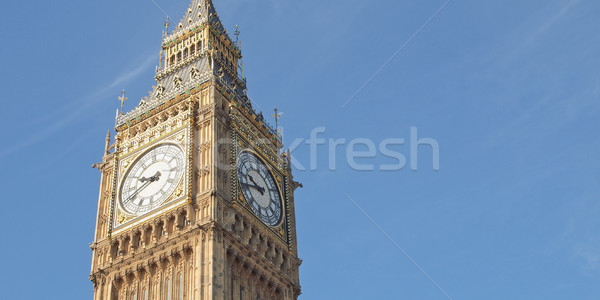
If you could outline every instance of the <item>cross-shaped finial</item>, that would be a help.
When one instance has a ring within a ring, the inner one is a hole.
[[[236,25],[236,29],[234,33],[236,37],[236,44],[238,44],[240,32],[238,29],[238,25]]]
[[[126,98],[125,95],[126,93],[124,89],[123,89],[121,93],[122,97],[121,95],[118,99],[121,103],[121,115],[123,114],[124,102],[128,100],[127,96]]]
[[[280,116],[281,118],[281,113],[280,115],[278,108],[275,108],[274,110],[275,114],[273,114],[273,116],[275,119],[276,126],[276,130],[278,130],[278,123]]]
[[[167,18],[164,24],[165,28],[165,30],[163,34],[163,38],[166,38],[167,34],[168,36],[168,31],[170,24],[168,15]]]

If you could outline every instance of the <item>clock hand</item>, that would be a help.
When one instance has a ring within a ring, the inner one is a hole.
[[[158,181],[160,178],[161,174],[158,170],[157,173],[153,176],[148,178],[144,177],[141,178],[140,181],[141,182],[145,183],[141,186],[135,191],[133,193],[127,200],[134,198],[140,192],[153,182]]]
[[[251,175],[248,175],[249,178],[252,183],[258,188],[263,191],[262,193],[261,191],[261,195],[262,195],[265,190],[265,188],[259,186],[259,184],[255,181]]]
[[[264,195],[264,188],[260,187],[259,186],[245,183],[242,182],[242,184],[247,186],[252,187],[256,189],[260,192],[261,195]]]
[[[135,191],[133,192],[131,196],[126,199],[129,200],[135,197],[138,193],[149,185],[153,181],[147,181]]]
[[[257,186],[258,186],[258,182],[257,184],[256,182],[251,175],[248,175],[248,177],[253,184]]]
[[[152,182],[154,182],[159,180],[161,175],[163,175],[158,171],[157,170],[156,174],[149,179]]]
[[[264,188],[260,187],[258,183],[255,181],[251,175],[248,175],[248,177],[252,183],[253,183],[255,188],[259,189],[260,192],[261,190],[261,195],[263,195],[265,190]]]
[[[143,183],[148,181],[153,182],[158,180],[161,174],[158,170],[157,173],[154,175],[148,178],[144,177],[140,178],[140,182],[142,182]]]

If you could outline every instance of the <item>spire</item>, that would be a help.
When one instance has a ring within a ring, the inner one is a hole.
[[[168,36],[168,32],[170,24],[171,24],[168,15],[164,24],[165,28],[165,31],[163,33],[163,39],[164,39]]]
[[[172,33],[167,36],[166,39],[170,38],[197,26],[204,23],[209,23],[215,26],[217,30],[221,31],[225,30],[213,5],[212,0],[192,0],[191,3],[183,17],[179,23],[175,24],[175,28]]]
[[[246,82],[240,75],[243,71],[242,57],[239,45],[242,45],[231,38],[220,21],[212,0],[191,0],[190,4],[179,23],[175,23],[172,18],[168,18],[163,31],[163,38],[155,78],[157,85],[149,94],[135,109],[125,114],[124,103],[127,99],[123,93],[119,99],[121,103],[121,111],[116,114],[115,127],[121,126],[131,119],[149,111],[175,95],[189,89],[197,88],[198,85],[218,76],[218,80],[236,94],[241,94],[246,88]]]
[[[105,145],[105,155],[107,155],[110,151],[110,142],[111,138],[110,134],[110,130],[109,129],[106,136]]]

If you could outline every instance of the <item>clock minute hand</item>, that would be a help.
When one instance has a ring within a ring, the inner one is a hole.
[[[258,190],[261,194],[262,196],[264,193],[264,188],[260,187],[259,186],[245,183],[242,183],[242,184],[247,186],[252,187]]]
[[[127,200],[134,198],[138,193],[149,185],[153,181],[148,181],[151,179],[146,179],[145,182],[142,186],[141,186],[135,191],[132,194]],[[144,182],[141,180],[146,178],[143,178],[139,180],[143,182]]]
[[[156,174],[148,178],[144,177],[140,178],[140,182],[145,183],[141,186],[135,191],[132,194],[128,199],[128,200],[136,196],[140,193],[139,192],[148,186],[149,184],[159,180],[161,175],[162,174],[158,171],[157,170]]]

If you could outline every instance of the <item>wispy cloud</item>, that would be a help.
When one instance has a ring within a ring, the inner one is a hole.
[[[99,90],[94,96],[90,96],[93,98],[97,95],[103,95],[109,91],[113,91],[117,87],[119,87],[128,82],[136,78],[146,71],[150,67],[154,65],[153,62],[156,62],[156,55],[150,55],[135,69],[126,71],[119,75],[114,81],[114,82],[104,88]]]
[[[571,0],[558,6],[552,5],[541,10],[545,16],[534,21],[524,24],[499,41],[496,51],[491,52],[482,59],[490,61],[489,76],[495,76],[499,73],[505,73],[513,76],[503,79],[505,85],[512,85],[499,99],[501,106],[508,107],[518,104],[518,109],[513,118],[497,129],[486,142],[486,146],[493,147],[518,140],[525,140],[533,136],[538,136],[551,133],[576,119],[583,112],[588,112],[593,109],[597,109],[597,102],[594,98],[596,86],[588,86],[575,90],[561,90],[549,83],[568,79],[559,76],[567,77],[567,71],[559,72],[540,77],[550,64],[556,68],[561,67],[566,70],[571,67],[572,61],[567,62],[557,61],[554,56],[543,47],[543,43],[554,38],[560,28],[561,23],[570,22],[574,17],[569,15],[581,0]],[[528,98],[524,106],[522,101],[525,92],[531,92],[537,96]]]
[[[509,33],[504,41],[497,47],[498,51],[494,56],[498,65],[508,65],[512,62],[519,59],[525,54],[535,48],[538,44],[546,35],[551,33],[552,29],[560,22],[565,20],[568,16],[568,14],[581,0],[572,0],[565,3],[561,3],[560,7],[556,7],[550,3],[544,8],[540,8],[540,13],[546,16],[539,19],[529,20],[525,22],[516,30]]]
[[[582,267],[584,271],[600,271],[600,246],[591,244],[581,245],[576,245],[573,249],[573,259]]]
[[[156,58],[156,55],[151,55],[144,60],[134,69],[129,69],[119,74],[113,82],[91,94],[80,98],[82,100],[78,106],[63,107],[61,110],[65,113],[59,114],[61,117],[53,119],[52,123],[42,126],[43,130],[38,131],[33,134],[26,137],[19,141],[0,150],[0,159],[15,152],[44,140],[75,121],[87,111],[95,107],[98,102],[105,99],[109,93],[115,92],[115,88],[119,87],[135,79],[148,70],[149,67],[152,66]]]
[[[533,32],[531,37],[534,38],[541,35],[547,31],[559,21],[564,18],[567,14],[575,5],[579,4],[580,0],[571,0],[562,6],[558,12],[557,12],[548,19],[542,25],[538,27],[536,31]]]

